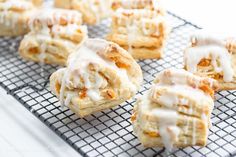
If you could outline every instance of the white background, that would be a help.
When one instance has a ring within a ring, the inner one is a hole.
[[[0,135],[0,157],[30,157],[34,156],[53,157],[61,157],[65,156],[70,157],[78,156],[78,154],[63,141],[59,138],[42,123],[37,119],[20,104],[13,99],[9,96],[7,96],[4,90],[0,89]],[[235,34],[236,30],[236,1],[234,0],[163,0],[165,7],[169,10],[179,15],[204,28],[220,32],[223,32]]]

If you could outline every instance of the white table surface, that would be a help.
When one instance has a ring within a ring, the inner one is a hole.
[[[20,104],[10,96],[6,95],[6,92],[0,88],[0,148],[0,157],[38,157],[36,156],[45,157],[62,157],[66,156],[70,157],[79,156],[77,152],[76,152],[49,129],[29,112]],[[236,10],[235,8],[236,4],[236,0],[168,0],[164,0],[164,4],[167,9],[181,16],[202,27],[219,31],[230,32],[236,33],[236,22],[233,21],[236,14]]]

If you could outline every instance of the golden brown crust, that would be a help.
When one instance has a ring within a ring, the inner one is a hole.
[[[130,52],[133,57],[137,59],[147,59],[160,58],[164,55],[162,50],[165,44],[165,42],[168,33],[168,29],[165,21],[162,15],[154,11],[142,9],[138,10],[124,9],[118,9],[112,17],[112,31],[108,34],[107,39],[114,42],[118,44]]]
[[[0,16],[1,18],[0,23],[0,27],[1,31],[0,32],[0,36],[19,36],[25,34],[29,31],[27,24],[27,22],[30,16],[34,11],[35,10],[35,6],[31,3],[33,2],[22,0],[13,0],[11,1],[7,0],[5,1],[1,1],[0,4]]]
[[[120,9],[118,8],[131,9],[145,9],[154,10],[163,15],[165,14],[165,12],[163,8],[161,6],[160,2],[157,0],[128,0],[124,1],[120,0],[114,0],[112,4],[112,9],[115,10]]]
[[[50,64],[66,65],[66,62],[69,55],[71,53],[78,47],[81,42],[87,38],[87,26],[80,26],[81,22],[82,24],[81,14],[74,11],[65,10],[61,9],[43,9],[37,11],[29,20],[29,25],[31,30],[23,39],[20,44],[19,51],[20,55],[24,58],[28,60]]]
[[[221,43],[225,45],[220,45],[216,43],[212,44],[209,44],[209,43],[205,45],[205,54],[207,57],[207,53],[210,53],[210,51],[215,51],[211,53],[219,53],[217,55],[219,55],[216,59],[217,65],[218,63],[220,67],[224,62],[229,62],[229,63],[231,67],[229,67],[222,71],[218,72],[216,71],[214,66],[213,65],[212,56],[217,56],[212,54],[206,58],[201,58],[196,67],[196,71],[192,73],[204,77],[208,77],[217,80],[219,83],[219,89],[217,90],[231,90],[236,89],[236,43],[234,39],[230,38],[229,38],[218,42],[223,42]],[[196,43],[186,49],[184,54],[185,58],[184,63],[185,64],[184,68],[189,71],[190,69],[189,70],[190,63],[188,63],[191,58],[192,55],[198,55],[196,49],[204,47],[200,45],[196,45]],[[225,81],[224,76],[225,78],[226,73],[228,73],[230,69],[232,69],[233,75],[233,79],[230,81]],[[221,50],[225,49],[227,52],[228,50],[227,54],[224,54],[225,51],[221,51],[217,52],[216,48]],[[213,46],[217,47],[213,49],[215,50],[206,50],[210,47],[212,48]],[[225,58],[223,62],[223,63],[220,63],[223,56]],[[206,38],[205,40],[211,40]],[[226,59],[227,57],[228,61]]]
[[[184,70],[168,69],[158,74],[156,79],[150,90],[141,97],[134,106],[134,110],[131,119],[136,134],[141,143],[146,147],[161,147],[165,146],[169,148],[166,149],[172,148],[172,146],[180,148],[190,146],[205,146],[207,142],[208,130],[211,125],[210,122],[210,118],[214,103],[211,93],[207,91],[216,89],[217,85],[216,81],[206,78],[202,78],[191,74]],[[203,85],[206,88],[202,88]]]
[[[54,4],[56,7],[68,9],[77,10],[81,12],[83,16],[83,21],[88,24],[93,25],[97,24],[101,20],[110,16],[111,10],[111,0],[89,0],[85,1],[75,0],[55,0],[55,2]]]
[[[70,56],[68,61],[67,68],[58,70],[57,72],[53,73],[50,79],[50,86],[53,93],[59,98],[62,93],[63,80],[64,76],[68,74],[67,70],[75,68],[74,70],[70,70],[69,75],[65,78],[68,78],[70,83],[65,85],[65,87],[63,90],[63,96],[65,102],[68,98],[68,95],[74,95],[69,104],[67,104],[69,108],[75,112],[78,116],[83,117],[92,113],[116,106],[125,101],[131,98],[137,91],[142,81],[142,74],[141,69],[135,61],[124,49],[120,48],[117,44],[99,39],[88,39],[81,47],[77,52]],[[84,55],[77,58],[85,58],[79,61],[76,61],[76,65],[73,66],[72,62],[78,54]],[[97,93],[101,98],[95,100],[89,93],[90,91]],[[96,53],[91,55],[91,59],[89,56],[89,60],[86,59],[86,55],[84,51],[89,51],[88,48],[94,52],[87,52],[90,53]],[[82,68],[79,67],[85,65],[85,62],[87,66],[82,69],[88,71],[84,72],[82,76],[79,69]],[[97,83],[98,79],[101,86],[97,87]],[[95,63],[96,60],[100,60],[99,63]],[[88,81],[90,85],[87,87]],[[87,79],[89,76],[89,80]]]
[[[44,1],[45,0],[30,0],[34,5],[38,7],[42,5]]]

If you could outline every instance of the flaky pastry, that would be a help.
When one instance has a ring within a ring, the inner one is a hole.
[[[214,98],[214,92],[218,87],[217,81],[213,80],[213,79],[196,76],[184,70],[168,69],[158,73],[150,90],[141,97],[134,106],[134,111],[131,120],[133,124],[134,131],[143,145],[147,147],[160,147],[165,146],[169,151],[174,147],[196,146],[194,145],[203,146],[207,144],[208,130],[210,126],[210,118],[214,105],[213,96]]]
[[[115,10],[120,9],[118,8],[129,9],[141,9],[154,10],[163,15],[165,14],[165,12],[162,6],[161,5],[159,0],[113,0],[112,5],[112,9]]]
[[[107,39],[114,42],[118,44],[124,48],[129,51],[129,52],[134,58],[138,59],[161,58],[163,55],[163,50],[167,36],[169,30],[168,29],[164,16],[156,10],[142,9],[125,9],[121,8],[116,10],[112,17],[112,25],[111,32],[108,34]]]
[[[103,19],[109,17],[111,13],[111,1],[113,0],[55,0],[54,2],[55,7],[70,9],[76,10],[81,12],[83,17],[83,20],[85,23],[93,25],[98,23]]]
[[[138,90],[142,81],[142,72],[140,67],[127,51],[118,46],[117,44],[100,39],[88,39],[73,53],[69,57],[66,68],[60,69],[51,75],[50,80],[50,86],[51,90],[60,100],[61,104],[66,106],[76,113],[78,116],[83,117],[92,113],[114,107],[131,98]]]
[[[219,82],[219,90],[227,90],[236,89],[236,40],[231,37],[224,37],[209,35],[203,32],[199,32],[191,37],[191,46],[185,50],[184,57],[185,69],[197,75],[202,76],[213,78]]]
[[[76,11],[61,9],[54,9],[48,8],[46,9],[41,9],[36,12],[31,17],[29,21],[30,32],[24,37],[20,44],[19,50],[20,54],[23,58],[37,62],[47,63],[50,64],[54,64],[65,65],[68,57],[70,53],[74,51],[79,45],[81,42],[87,38],[87,27],[82,25],[82,19],[81,14]]]
[[[27,26],[27,22],[29,18],[32,13],[36,8],[36,4],[37,6],[41,4],[38,0],[0,0],[0,36],[17,36],[21,35],[26,34],[29,30]]]

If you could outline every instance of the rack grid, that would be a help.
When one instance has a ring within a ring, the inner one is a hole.
[[[224,91],[216,93],[215,107],[212,116],[213,125],[210,130],[207,147],[189,147],[181,149],[176,149],[167,155],[164,148],[144,148],[133,133],[130,118],[133,106],[137,97],[141,95],[150,88],[151,83],[157,73],[167,68],[173,67],[182,68],[183,58],[182,54],[188,43],[189,35],[194,31],[201,28],[169,12],[167,18],[172,28],[173,28],[167,43],[165,50],[165,57],[160,60],[143,60],[138,62],[142,68],[144,76],[144,82],[142,87],[135,97],[115,108],[94,114],[82,119],[78,117],[66,108],[61,108],[57,98],[50,92],[48,84],[50,74],[60,67],[49,65],[43,65],[23,60],[18,54],[17,50],[21,37],[15,38],[4,37],[0,39],[0,86],[4,88],[8,93],[14,97],[30,111],[34,115],[83,156],[215,156],[213,157],[221,156],[223,157],[236,155],[236,91]],[[105,20],[97,26],[89,26],[89,37],[99,37],[104,38],[106,34],[109,30],[110,20]]]

